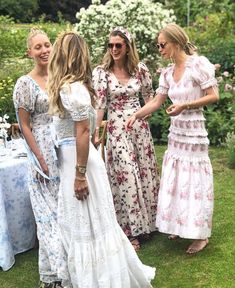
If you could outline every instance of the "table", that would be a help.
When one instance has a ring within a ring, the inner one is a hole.
[[[5,271],[9,270],[15,263],[14,255],[28,250],[33,248],[35,244],[36,234],[36,227],[31,205],[28,184],[28,161],[27,157],[15,159],[11,158],[0,162],[0,267]]]

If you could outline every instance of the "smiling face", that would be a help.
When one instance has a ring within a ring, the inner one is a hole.
[[[165,33],[160,33],[158,37],[158,41],[157,42],[159,51],[161,55],[164,59],[167,59],[174,58],[175,53],[177,52],[177,48],[175,44],[169,41],[164,34]]]
[[[112,57],[115,63],[117,61],[122,61],[126,59],[126,57],[128,50],[129,50],[125,41],[122,37],[118,36],[111,36],[109,40],[108,48],[109,52]]]
[[[37,34],[30,39],[28,53],[29,57],[31,57],[37,64],[42,65],[47,65],[48,63],[49,56],[52,49],[52,47],[51,43],[49,39],[46,35],[42,34]]]

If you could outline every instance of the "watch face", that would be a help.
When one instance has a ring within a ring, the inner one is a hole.
[[[80,168],[78,169],[80,173],[85,174],[86,172],[86,168],[82,167],[78,167]]]

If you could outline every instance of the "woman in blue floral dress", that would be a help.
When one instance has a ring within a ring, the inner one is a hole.
[[[107,168],[113,196],[117,218],[120,225],[131,241],[137,251],[139,248],[139,240],[140,236],[145,236],[156,230],[155,225],[158,189],[159,180],[158,182],[157,168],[154,147],[148,122],[144,119],[136,122],[131,134],[125,132],[125,123],[129,116],[140,108],[140,96],[142,96],[146,104],[153,96],[152,81],[151,76],[148,69],[144,63],[139,62],[138,56],[133,39],[129,32],[125,29],[121,27],[116,27],[110,34],[107,53],[104,55],[103,64],[95,68],[93,72],[93,81],[98,100],[98,114],[95,143],[98,143],[99,128],[106,109],[108,122],[107,131]]]
[[[49,288],[62,287],[57,276],[58,264],[58,249],[60,241],[58,236],[57,221],[57,195],[59,187],[59,175],[54,147],[54,143],[51,130],[52,118],[48,113],[48,96],[45,91],[46,87],[48,58],[51,51],[51,44],[46,34],[42,30],[32,29],[28,37],[28,53],[35,63],[33,70],[28,74],[23,76],[18,79],[14,89],[13,99],[15,107],[22,133],[27,143],[28,152],[31,162],[30,196],[33,210],[37,226],[37,235],[39,242],[39,261],[40,287],[51,287]]]

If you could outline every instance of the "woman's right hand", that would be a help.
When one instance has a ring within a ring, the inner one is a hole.
[[[87,199],[87,198],[89,194],[88,184],[86,179],[85,176],[76,176],[75,179],[74,185],[75,197],[79,200],[83,201],[83,200]]]
[[[49,177],[49,170],[47,165],[44,159],[45,158],[41,158],[39,159],[38,160],[40,165],[43,173]],[[36,178],[37,176],[37,178],[40,182],[44,182],[45,181],[45,179],[42,175],[41,176],[38,172]],[[49,180],[47,179],[46,179],[47,182]]]
[[[125,127],[125,129],[127,132],[132,129],[133,126],[136,120],[137,119],[135,114],[133,114],[129,119],[128,117]]]
[[[99,133],[95,133],[93,138],[93,142],[92,140],[94,146],[97,148],[99,147],[97,146],[99,146],[101,142],[101,138],[99,137]]]

